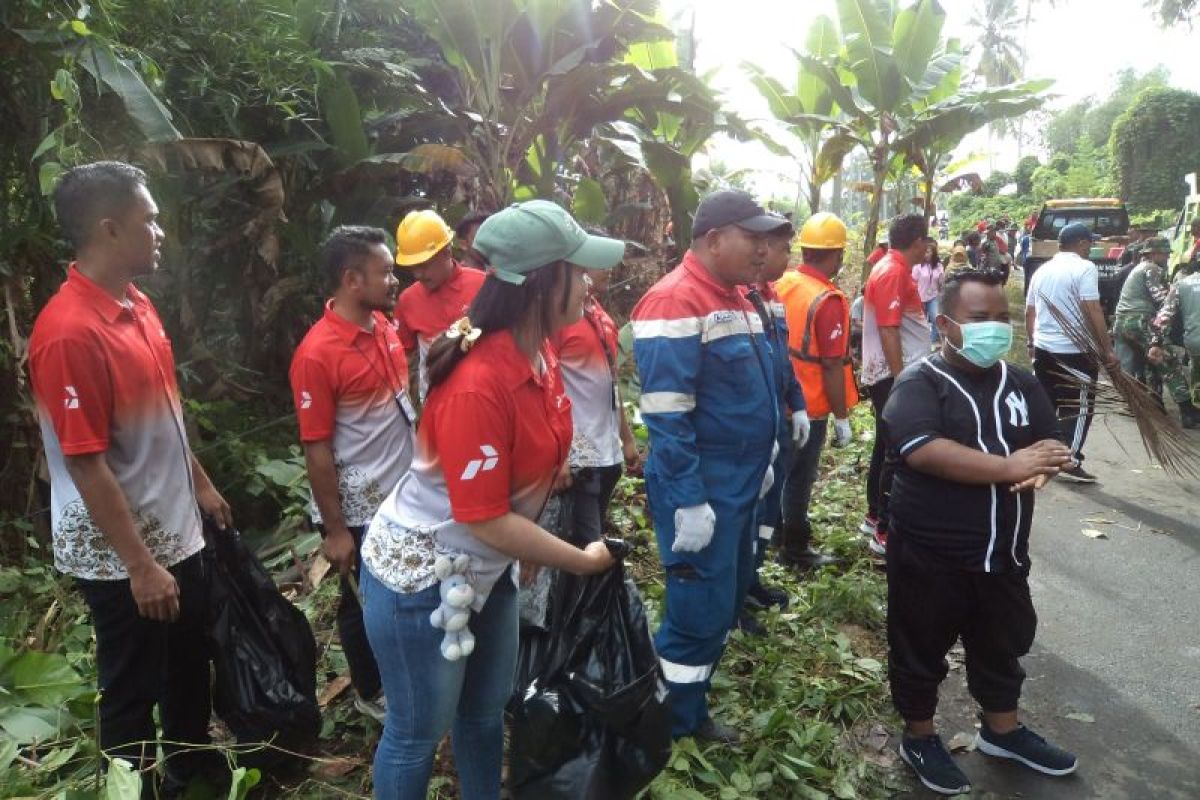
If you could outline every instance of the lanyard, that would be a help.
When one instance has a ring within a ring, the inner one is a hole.
[[[361,348],[357,340],[357,335],[352,343],[355,349],[365,361],[375,375],[385,382],[400,413],[406,424],[411,427],[415,419],[415,414],[411,414],[406,405],[407,397],[404,392],[403,382],[396,371],[386,347],[386,340],[381,348],[379,328],[377,324],[371,333],[376,352],[380,354],[384,361],[384,368],[382,372]],[[393,385],[393,375],[396,379]]]

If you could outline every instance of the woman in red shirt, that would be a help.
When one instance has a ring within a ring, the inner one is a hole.
[[[499,796],[503,742],[503,710],[512,690],[518,641],[514,560],[520,559],[578,574],[594,574],[611,568],[613,559],[601,541],[580,549],[553,536],[535,523],[568,454],[572,437],[571,407],[548,336],[581,319],[587,284],[584,269],[611,269],[623,257],[623,242],[586,234],[565,210],[545,200],[517,204],[489,218],[479,229],[473,246],[488,259],[488,276],[465,317],[431,345],[427,361],[430,388],[418,433],[414,464],[376,514],[364,541],[362,583],[365,624],[380,670],[387,703],[387,718],[374,763],[375,797],[390,800],[424,800],[438,742],[451,727],[461,795],[465,800],[493,800]],[[465,563],[470,602],[466,631],[447,632],[430,620],[436,608],[444,610],[440,585],[448,562]]]

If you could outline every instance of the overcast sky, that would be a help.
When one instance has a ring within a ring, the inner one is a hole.
[[[1051,91],[1059,96],[1049,108],[1061,108],[1087,96],[1107,97],[1116,71],[1127,66],[1144,73],[1161,63],[1170,70],[1172,85],[1200,92],[1200,70],[1195,68],[1196,37],[1184,28],[1164,32],[1140,0],[1058,0],[1054,9],[1044,0],[1033,0],[1034,15],[1027,41],[1029,78],[1053,78],[1056,82]],[[665,10],[671,15],[691,9],[696,13],[697,70],[720,69],[715,80],[731,108],[750,118],[768,118],[766,106],[741,70],[740,63],[749,60],[763,66],[787,85],[794,83],[795,61],[789,47],[802,48],[811,19],[824,12],[836,19],[834,0],[664,0]],[[750,167],[759,171],[754,182],[762,193],[783,190],[795,168],[789,161],[772,156],[759,146],[723,142],[713,149],[713,156],[734,167]],[[979,0],[941,0],[948,17],[943,34],[969,42],[975,34],[968,24]],[[997,141],[992,148],[995,168],[1010,169],[1016,161],[1016,144]],[[988,150],[987,137],[980,134],[969,138],[960,149],[959,156]]]

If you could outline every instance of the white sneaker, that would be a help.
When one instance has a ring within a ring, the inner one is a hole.
[[[356,694],[354,703],[355,708],[361,713],[372,718],[383,725],[387,712],[386,696],[381,692],[377,697],[371,700],[366,699]]]

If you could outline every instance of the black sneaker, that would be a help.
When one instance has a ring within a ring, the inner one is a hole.
[[[767,636],[767,630],[763,625],[749,610],[743,609],[739,616],[737,626],[742,631],[750,636],[761,638]]]
[[[984,723],[978,732],[975,743],[976,747],[979,751],[991,756],[1015,760],[1036,771],[1050,776],[1062,776],[1074,772],[1078,766],[1076,756],[1048,742],[1042,737],[1023,725],[1006,734],[1000,734],[990,731]]]
[[[749,588],[748,598],[760,608],[768,608],[774,606],[785,610],[789,603],[789,595],[785,590],[779,587],[767,586],[760,583],[756,583]]]
[[[1098,479],[1092,474],[1083,469],[1082,465],[1078,465],[1070,469],[1060,471],[1059,477],[1070,482],[1090,484],[1096,483]]]
[[[899,755],[914,771],[922,784],[935,792],[946,795],[955,795],[969,792],[971,787],[968,779],[955,763],[939,736],[915,737],[903,734],[899,748]]]
[[[741,736],[735,729],[718,723],[710,717],[703,722],[692,734],[693,738],[701,742],[707,742],[731,745],[741,744]]]

